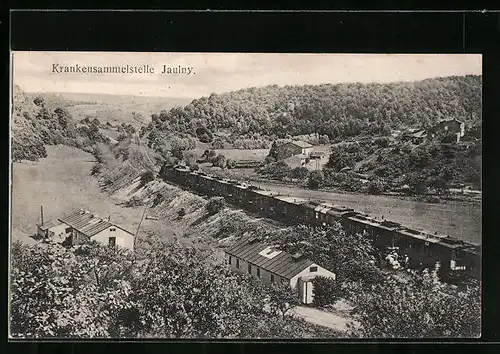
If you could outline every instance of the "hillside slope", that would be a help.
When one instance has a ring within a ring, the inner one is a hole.
[[[47,153],[44,145],[58,145],[58,144],[81,148],[91,152],[91,146],[97,143],[110,141],[100,132],[98,126],[92,125],[84,125],[78,124],[69,112],[64,105],[58,105],[51,102],[47,102],[40,96],[32,97],[24,92],[16,85],[13,88],[11,124],[12,158],[15,161],[26,160],[36,160],[41,157],[46,157]]]
[[[163,110],[167,110],[177,106],[182,106],[189,103],[191,99],[187,99],[164,97],[155,97],[112,94],[61,93],[40,93],[39,95],[49,104],[57,106],[63,106],[67,108],[70,113],[75,119],[80,120],[86,117],[96,118],[104,123],[108,122],[114,125],[118,125],[122,123],[131,124],[136,128],[149,123],[151,119],[151,114]]]

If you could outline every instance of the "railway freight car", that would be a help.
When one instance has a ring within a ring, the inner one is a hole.
[[[476,246],[445,235],[432,234],[427,232],[406,227],[390,220],[380,220],[357,212],[353,209],[337,205],[316,201],[307,201],[303,199],[280,195],[273,191],[261,189],[255,186],[212,176],[200,171],[192,171],[186,166],[179,165],[175,166],[163,166],[159,173],[162,178],[206,195],[224,196],[229,202],[240,205],[263,215],[293,224],[302,223],[318,226],[325,226],[340,222],[347,231],[362,233],[371,239],[376,247],[382,250],[387,248],[396,249],[409,256],[411,265],[417,267],[431,267],[439,260],[443,271],[454,276],[461,276],[466,275],[479,278],[480,274],[480,248]]]

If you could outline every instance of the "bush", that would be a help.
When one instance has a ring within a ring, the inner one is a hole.
[[[320,135],[319,140],[319,144],[326,145],[324,144],[328,144],[330,143],[330,139],[329,139],[328,135],[324,134],[326,135]]]
[[[324,178],[323,174],[319,171],[312,171],[309,175],[308,183],[308,187],[311,189],[317,189],[323,186],[324,184]]]
[[[368,185],[368,192],[371,194],[380,194],[384,192],[385,188],[384,184],[382,181],[378,180],[372,180],[374,181],[370,181]]]
[[[121,134],[118,135],[116,140],[119,142],[123,141],[124,140],[129,136],[126,134],[121,133]]]
[[[125,204],[127,207],[133,207],[142,206],[144,205],[144,201],[140,198],[136,196],[133,196],[132,198],[128,200]]]
[[[440,199],[438,197],[434,196],[427,196],[424,200],[424,202],[428,203],[432,203],[435,204],[440,203]]]
[[[264,164],[267,164],[265,165],[270,164],[276,162],[276,158],[275,158],[271,156],[266,156],[264,160]]]
[[[441,143],[453,143],[457,141],[457,138],[455,134],[449,133],[447,134],[443,134],[440,139]]]
[[[36,96],[33,101],[33,103],[37,106],[41,107],[44,106],[44,99],[40,96]]]
[[[321,307],[333,304],[336,302],[339,297],[339,286],[337,282],[331,278],[321,276],[317,276],[312,280],[313,286],[313,291],[314,297],[313,302],[315,306]]]
[[[215,149],[223,149],[225,146],[225,144],[221,137],[215,137],[215,138],[212,142],[212,148]]]
[[[375,138],[374,144],[381,148],[386,148],[388,147],[390,143],[390,139],[386,137],[381,137],[376,139]]]
[[[155,179],[155,176],[153,172],[151,171],[146,171],[141,175],[140,184],[142,186],[143,186],[152,181]]]
[[[97,162],[99,163],[103,163],[103,156],[102,152],[98,147],[94,147],[93,151],[93,155]]]
[[[226,166],[226,162],[227,162],[225,157],[223,154],[219,154],[218,156],[213,159],[213,166],[223,168],[227,167]]]
[[[305,167],[297,167],[293,169],[292,168],[291,174],[293,178],[302,179],[308,178],[307,177],[310,171]]]
[[[210,161],[214,158],[215,158],[217,154],[216,153],[215,151],[210,149],[206,149],[203,153],[201,157],[201,158],[207,160],[205,161]]]
[[[267,165],[263,167],[258,169],[257,172],[262,175],[265,175],[271,178],[281,180],[287,177],[291,177],[291,169],[286,163],[282,161],[278,161]]]
[[[341,146],[333,147],[331,149],[331,153],[328,161],[326,165],[327,167],[332,168],[338,171],[345,167],[353,167],[355,164],[355,156],[359,153],[358,148],[359,148],[357,144],[351,144],[346,147]]]
[[[212,197],[208,202],[205,207],[209,214],[210,215],[214,215],[221,211],[224,207],[225,206],[224,199],[223,197]]]
[[[152,203],[152,207],[156,207],[157,206],[162,202],[164,201],[164,195],[160,193],[157,193],[157,196],[156,194],[155,198]]]
[[[358,178],[348,175],[348,179],[346,183],[342,185],[342,188],[348,191],[355,192],[359,192],[363,191],[363,183]]]
[[[178,219],[182,219],[186,214],[185,208],[181,208],[178,212],[177,215],[178,213]]]
[[[227,168],[230,169],[235,168],[236,164],[236,162],[235,161],[231,159],[227,159],[226,162]]]
[[[194,169],[195,165],[197,165],[197,154],[192,151],[186,151],[183,155],[183,159],[187,166],[191,168],[192,169]]]
[[[196,134],[201,143],[210,143],[212,142],[214,138],[212,132],[208,129],[205,127],[203,126],[196,129]]]
[[[102,165],[99,163],[98,163],[94,165],[93,166],[91,170],[91,175],[93,176],[97,174],[101,173],[102,169]]]

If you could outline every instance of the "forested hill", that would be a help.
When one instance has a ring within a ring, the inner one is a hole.
[[[470,123],[481,120],[481,94],[482,76],[469,75],[428,79],[416,82],[406,82],[383,84],[332,84],[278,87],[274,85],[258,88],[249,88],[222,94],[215,94],[192,101],[189,105],[154,114],[148,131],[156,132],[176,130],[196,135],[205,134],[204,127],[212,133],[223,130],[234,135],[260,135],[280,137],[315,133],[326,134],[332,139],[363,134],[375,134],[386,133],[391,129],[427,126],[441,119],[456,118]]]

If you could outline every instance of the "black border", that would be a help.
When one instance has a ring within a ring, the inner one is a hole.
[[[497,94],[500,70],[500,19],[498,13],[460,12],[270,12],[263,11],[251,12],[213,11],[189,12],[151,12],[107,11],[103,12],[81,11],[12,11],[2,23],[5,31],[5,20],[10,21],[10,46],[11,50],[127,51],[226,52],[296,52],[355,53],[483,53],[483,118],[484,122],[483,205],[483,234],[490,235],[483,238],[483,334],[481,340],[470,340],[473,349],[480,349],[472,344],[481,341],[499,341],[500,335],[495,327],[500,317],[496,282],[497,258],[494,252],[499,249],[494,215],[497,187],[496,147],[494,134],[499,102]],[[34,344],[23,343],[16,353],[58,353],[59,343]],[[233,351],[262,350],[261,344],[252,344],[242,341],[246,344],[236,343],[227,344],[223,347]],[[308,341],[306,349],[297,343],[292,345],[300,350],[315,351],[328,348]],[[89,352],[88,342],[76,346],[66,344],[72,352]],[[371,350],[386,353],[390,349],[379,340],[370,342],[379,344]],[[197,343],[199,351],[208,352],[214,347],[206,343]],[[136,347],[139,341],[129,342],[127,346],[133,352],[145,349]],[[336,346],[342,350],[359,347],[344,343]],[[447,344],[443,349],[458,350],[457,344]],[[431,348],[425,344],[418,348],[427,351]],[[274,352],[279,348],[266,346]],[[399,344],[406,340],[393,340]],[[219,346],[214,352],[223,351]],[[183,344],[185,351],[190,345]],[[109,349],[109,344],[100,343]]]

